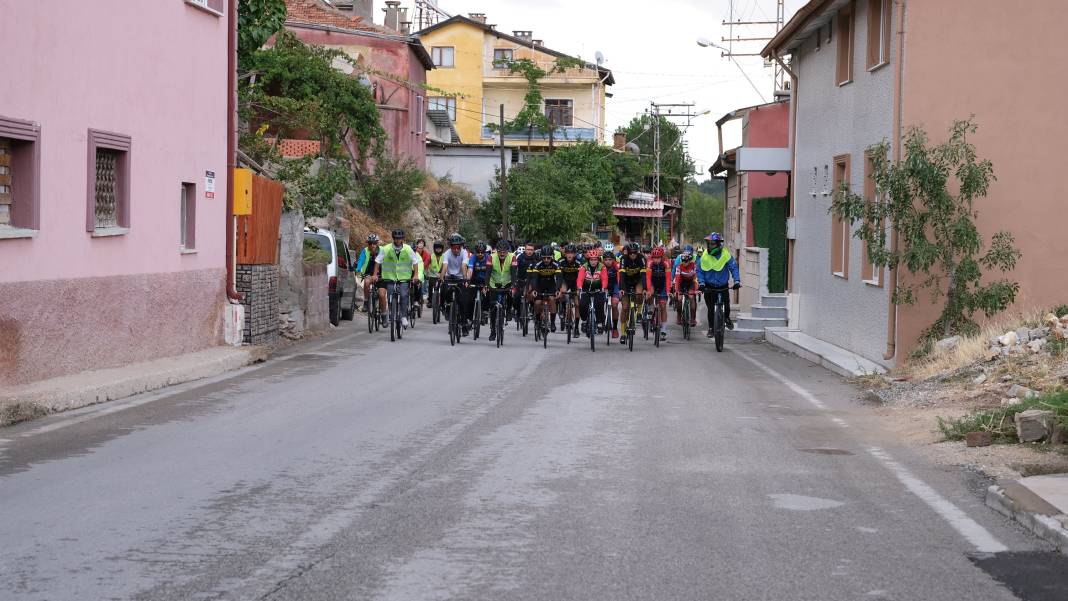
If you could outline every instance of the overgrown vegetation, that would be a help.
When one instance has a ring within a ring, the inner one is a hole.
[[[690,161],[682,143],[683,132],[666,117],[660,116],[661,175],[660,191],[662,196],[677,198],[685,182],[691,178],[695,165]],[[644,175],[652,174],[655,168],[654,143],[654,130],[655,120],[653,116],[645,114],[633,118],[623,131],[627,140],[636,144],[640,150],[640,162]]]
[[[941,315],[924,334],[929,338],[941,338],[956,334],[972,334],[980,329],[972,316],[980,311],[989,317],[1002,311],[1014,301],[1019,289],[1018,283],[1007,279],[984,279],[984,271],[1011,272],[1020,256],[1012,234],[1005,231],[995,232],[986,246],[975,224],[978,213],[975,207],[976,200],[985,197],[995,176],[992,163],[977,156],[974,145],[967,138],[978,129],[973,119],[953,122],[946,142],[931,146],[924,130],[913,126],[905,135],[903,160],[893,165],[888,160],[889,145],[885,141],[868,149],[876,195],[882,201],[873,203],[845,187],[835,195],[830,212],[851,223],[860,222],[854,235],[866,245],[870,261],[877,266],[893,268],[903,267],[920,278],[917,287],[904,282],[894,293],[894,303],[906,304],[915,302],[917,288],[926,288],[934,301],[943,298]],[[888,226],[899,232],[899,248],[895,249],[888,243]]]
[[[389,156],[384,156],[376,162],[373,172],[365,176],[358,190],[358,202],[369,210],[376,217],[395,224],[412,205],[417,191],[427,179],[426,173],[419,169],[411,159],[399,160]]]
[[[526,132],[530,138],[535,131],[541,136],[550,130],[550,122],[542,109],[544,101],[540,80],[550,75],[563,72],[570,68],[578,68],[585,65],[582,61],[568,57],[559,57],[548,70],[541,67],[531,59],[499,60],[494,62],[495,67],[508,69],[510,74],[521,74],[527,81],[527,90],[524,96],[524,105],[514,119],[504,121],[503,128],[505,133],[515,133]],[[499,131],[500,124],[489,124],[490,131]]]
[[[969,432],[990,432],[995,442],[1018,442],[1014,419],[1017,413],[1031,409],[1052,410],[1063,427],[1068,427],[1068,391],[1060,391],[1047,395],[1029,399],[1023,399],[1008,406],[981,411],[959,418],[938,418],[938,428],[947,441],[963,440]]]
[[[684,209],[682,215],[682,229],[687,240],[698,241],[713,231],[723,232],[725,200],[723,194],[714,195],[702,190],[701,186],[692,181],[687,183],[684,198]]]
[[[628,195],[640,179],[639,166],[634,158],[591,143],[582,143],[577,145],[558,149],[555,153],[531,160],[510,170],[507,181],[510,222],[520,239],[542,241],[575,239],[595,222],[614,223],[611,208],[615,201]],[[500,231],[501,222],[500,172],[498,173],[488,200],[478,211],[479,219],[487,233]]]

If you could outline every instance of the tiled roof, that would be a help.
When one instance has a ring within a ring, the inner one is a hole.
[[[349,14],[327,5],[320,0],[286,0],[287,10],[287,21],[331,26],[341,28],[369,31],[384,32],[385,30],[371,23],[365,23],[361,17]]]

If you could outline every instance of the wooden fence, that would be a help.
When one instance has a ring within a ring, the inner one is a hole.
[[[237,263],[247,265],[278,263],[279,228],[284,190],[284,186],[279,182],[254,174],[252,190],[252,215],[237,216],[237,236],[236,257]]]

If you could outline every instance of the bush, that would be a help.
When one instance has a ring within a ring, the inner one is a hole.
[[[938,426],[945,439],[951,441],[963,440],[968,433],[980,431],[990,432],[995,442],[1017,442],[1017,438],[1014,417],[1018,413],[1031,409],[1049,410],[1054,412],[1062,426],[1068,427],[1068,391],[1060,391],[1030,399],[1023,399],[1005,407],[986,410],[959,418],[946,419],[938,417]]]
[[[366,176],[359,186],[358,195],[358,202],[367,208],[374,217],[390,223],[397,223],[400,219],[413,205],[417,189],[426,182],[427,176],[411,159],[398,160],[392,157],[384,157],[377,162],[372,174]]]

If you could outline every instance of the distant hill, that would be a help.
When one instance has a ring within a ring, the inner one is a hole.
[[[703,181],[698,184],[698,189],[702,192],[711,196],[723,197],[725,193],[725,182],[721,179],[709,179]]]

